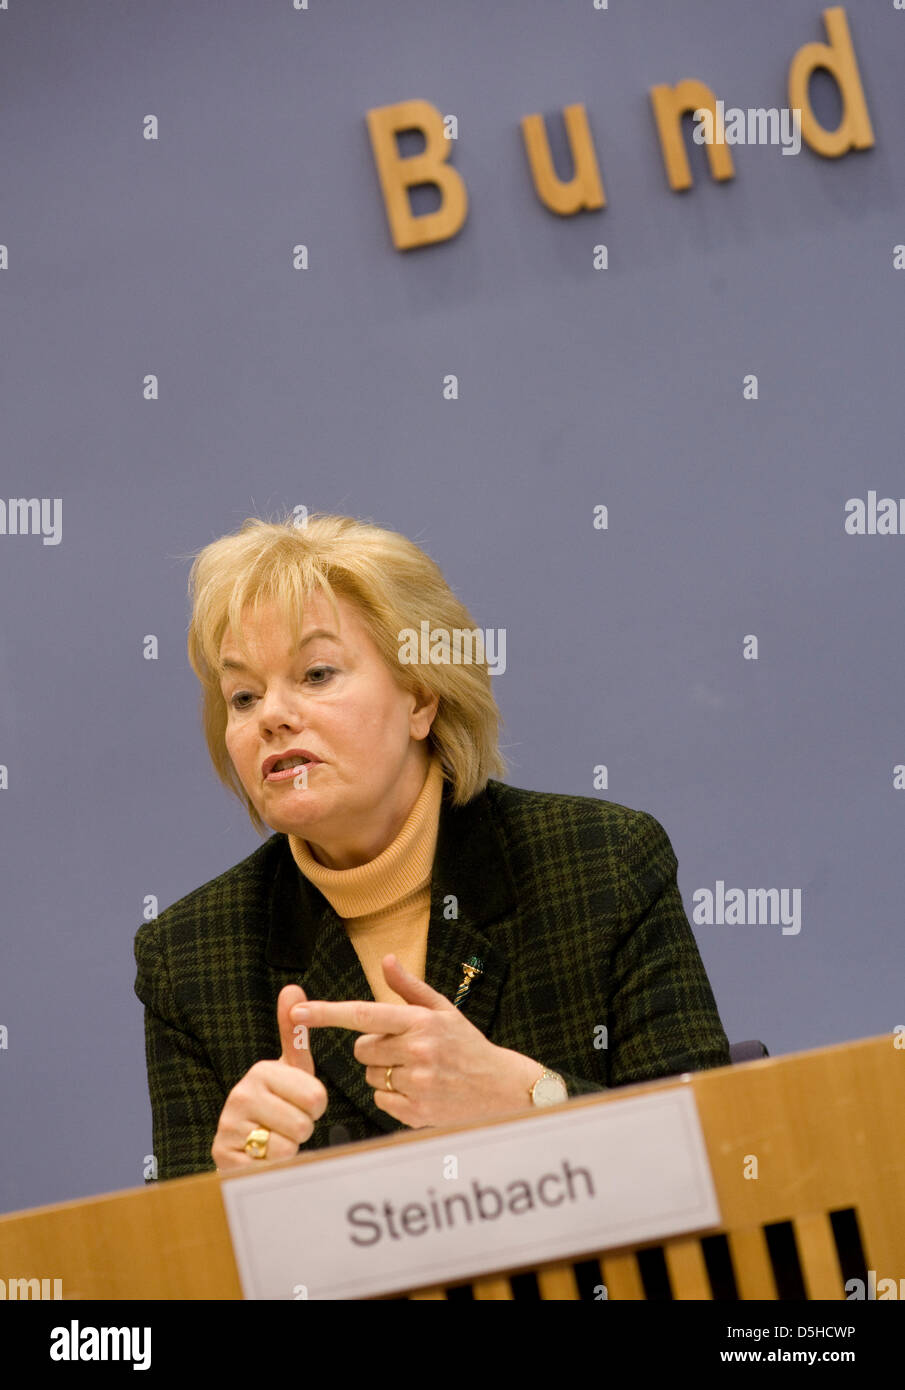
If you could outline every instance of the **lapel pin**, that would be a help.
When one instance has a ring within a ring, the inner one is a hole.
[[[471,988],[473,980],[484,971],[484,964],[482,959],[476,956],[471,956],[468,961],[462,964],[463,979],[458,988],[453,1002],[455,1007],[459,1007]]]

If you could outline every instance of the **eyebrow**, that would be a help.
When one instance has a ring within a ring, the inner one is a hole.
[[[310,642],[321,636],[339,642],[339,637],[332,631],[322,628],[317,628],[309,632],[300,640],[297,650],[299,651]],[[222,674],[231,671],[248,671],[248,667],[243,663],[228,658],[220,662],[219,670]]]

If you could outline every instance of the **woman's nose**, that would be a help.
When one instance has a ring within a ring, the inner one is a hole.
[[[269,689],[258,703],[258,716],[261,723],[269,726],[298,724],[301,720],[301,716],[304,705],[303,696],[281,688]]]

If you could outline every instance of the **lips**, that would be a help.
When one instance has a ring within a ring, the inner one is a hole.
[[[280,753],[269,756],[262,765],[262,776],[265,781],[280,780],[294,776],[303,767],[312,767],[318,765],[321,760],[308,750],[300,749],[291,749]]]

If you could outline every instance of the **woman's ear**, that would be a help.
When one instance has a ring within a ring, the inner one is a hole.
[[[424,739],[428,735],[439,706],[439,696],[420,688],[412,693],[413,705],[410,721],[410,728],[411,736],[418,739]]]

